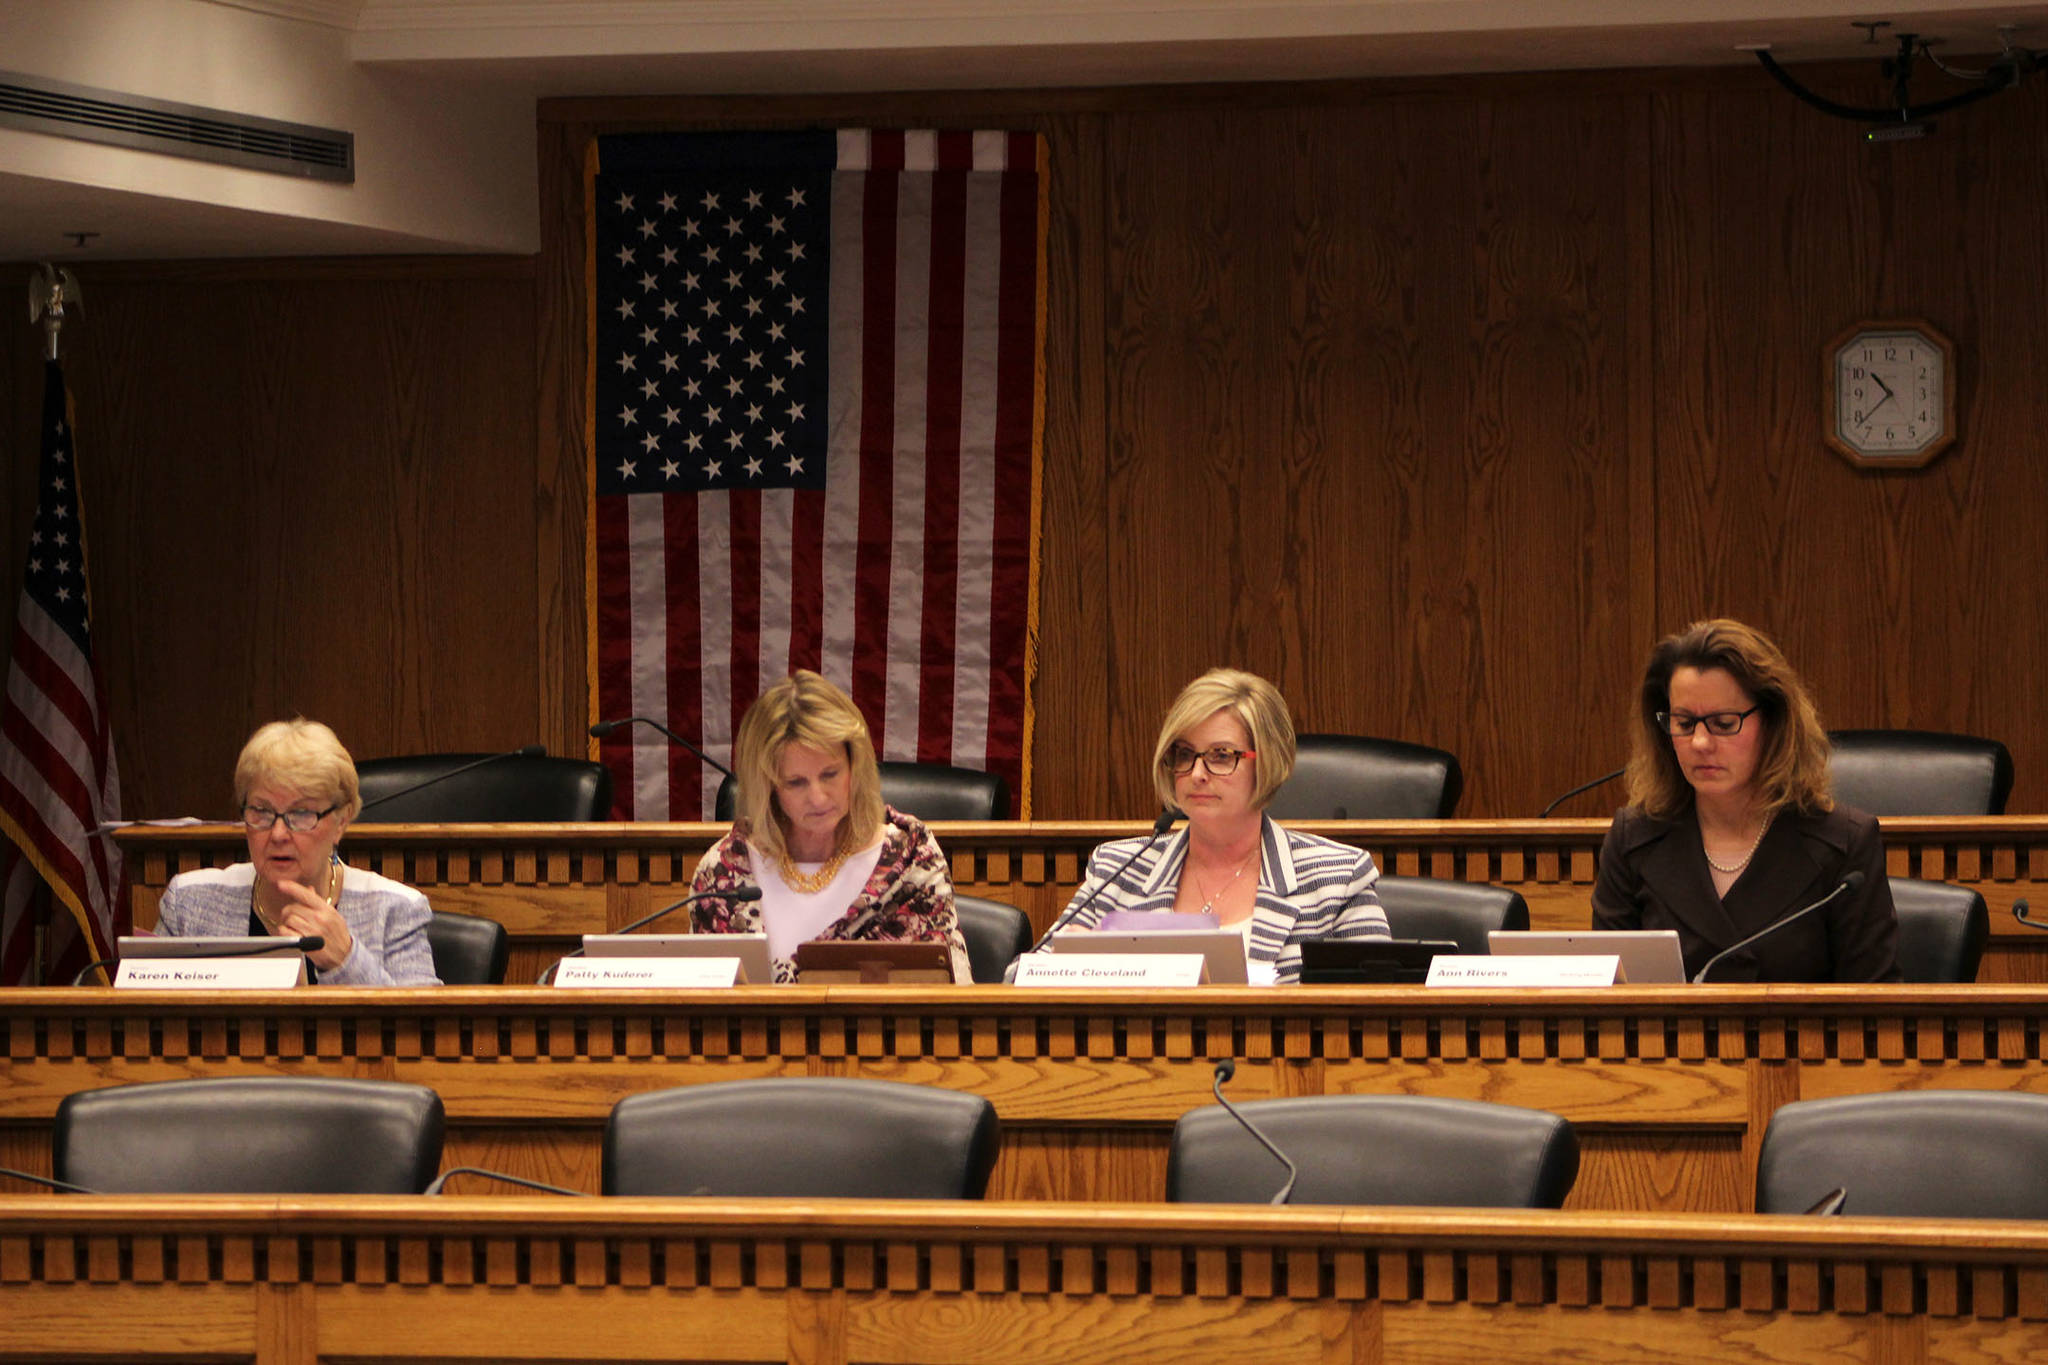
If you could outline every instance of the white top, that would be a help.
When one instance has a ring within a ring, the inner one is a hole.
[[[813,940],[826,928],[844,915],[877,867],[882,849],[881,841],[849,857],[831,882],[815,893],[798,892],[783,880],[776,860],[749,840],[748,853],[762,894],[761,913],[771,958],[782,960],[794,959],[796,946]],[[804,874],[816,874],[824,862],[796,862],[795,866]]]

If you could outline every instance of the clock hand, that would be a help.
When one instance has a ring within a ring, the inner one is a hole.
[[[1874,383],[1883,391],[1887,400],[1896,397],[1894,393],[1876,372],[1872,371],[1869,376]]]

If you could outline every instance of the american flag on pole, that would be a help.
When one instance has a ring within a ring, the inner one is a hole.
[[[1028,133],[841,131],[600,137],[590,170],[591,424],[590,630],[592,707],[597,717],[651,716],[726,759],[741,715],[760,691],[799,667],[815,669],[848,691],[867,718],[881,757],[997,771],[1026,800],[1042,376],[1046,173],[1042,140]],[[611,735],[598,750],[614,774],[616,815],[641,821],[709,818],[719,775],[642,726]]]
[[[104,687],[94,663],[90,632],[82,509],[66,393],[59,360],[47,360],[38,494],[0,716],[0,906],[0,985],[31,984],[42,972],[65,982],[88,962],[110,956],[114,938],[129,928],[127,891],[117,850],[108,839],[90,834],[97,825],[119,817],[119,790]],[[47,918],[48,941],[36,944],[37,927]]]

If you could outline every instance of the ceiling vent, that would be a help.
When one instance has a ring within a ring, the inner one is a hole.
[[[0,126],[302,177],[346,183],[354,183],[354,137],[350,132],[295,124],[76,85],[10,72],[0,72]]]

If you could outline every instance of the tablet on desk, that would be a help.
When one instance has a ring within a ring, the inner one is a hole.
[[[1676,930],[1509,931],[1492,929],[1487,936],[1492,955],[1614,955],[1620,959],[1621,981],[1631,985],[1687,982]]]
[[[1454,941],[1382,939],[1310,940],[1301,943],[1301,984],[1424,984],[1433,958],[1439,955],[1458,955],[1460,948]]]
[[[1052,935],[1051,950],[1056,953],[1137,954],[1191,954],[1203,956],[1208,984],[1249,984],[1244,939],[1239,931],[1224,929],[1149,929],[1138,931],[1064,930]]]
[[[584,935],[585,956],[595,958],[658,957],[737,958],[740,964],[740,984],[772,984],[775,979],[765,933],[733,933],[725,934],[648,934]]]

